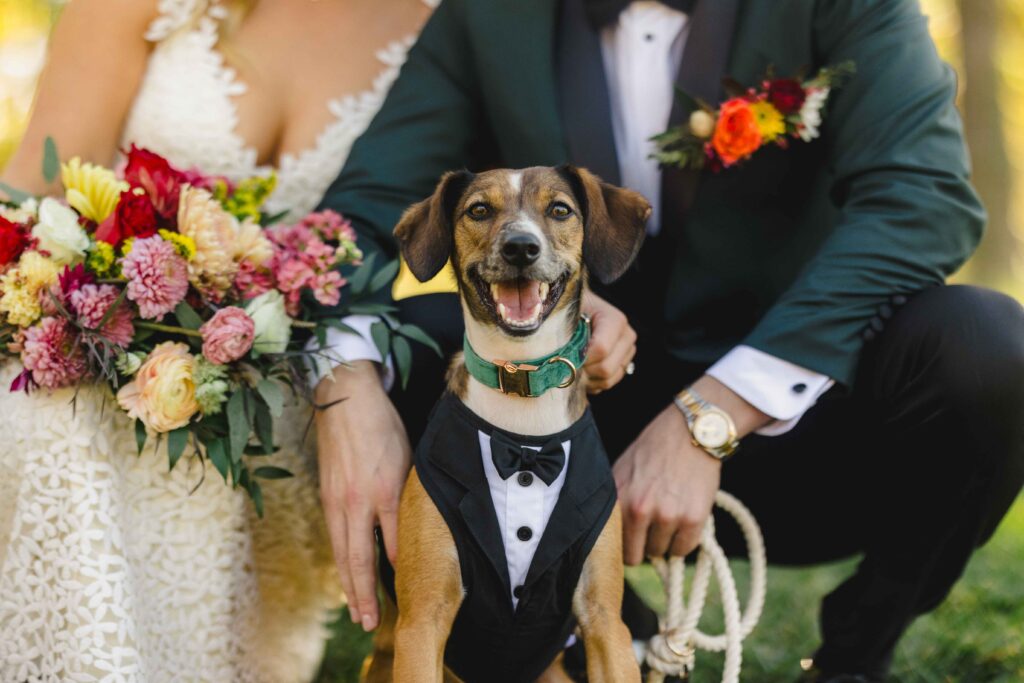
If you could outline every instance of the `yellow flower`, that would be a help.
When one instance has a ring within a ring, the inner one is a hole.
[[[244,179],[237,184],[229,197],[227,185],[218,185],[216,189],[216,198],[222,203],[223,208],[241,220],[247,218],[255,221],[260,219],[260,209],[270,195],[276,187],[276,175],[272,173],[265,177],[253,177]]]
[[[0,300],[0,313],[5,314],[7,321],[18,327],[27,327],[37,320],[41,314],[40,291],[56,282],[60,269],[58,265],[36,252],[25,252],[19,261],[17,266],[8,270],[0,279],[0,291],[4,292]]]
[[[100,277],[105,277],[111,275],[115,260],[115,255],[113,246],[106,242],[99,240],[92,244],[87,256],[86,265],[90,270]]]
[[[194,240],[187,236],[165,229],[161,229],[157,232],[164,240],[172,243],[179,254],[188,261],[192,260],[196,252],[196,246]]]
[[[260,225],[247,218],[241,222],[235,246],[234,259],[239,262],[246,261],[258,267],[264,265],[273,255],[273,246],[264,234],[263,229]]]
[[[191,354],[187,345],[179,342],[165,342],[156,346],[139,368],[132,381],[120,389],[117,395],[118,404],[128,412],[129,417],[139,419],[149,428],[159,433],[164,433],[185,426],[200,408],[196,400],[194,377],[195,359]]]
[[[123,257],[127,256],[131,251],[135,237],[127,237],[123,242],[120,249],[121,255]]]
[[[206,296],[218,300],[231,287],[238,270],[238,264],[233,257],[239,231],[237,219],[222,208],[208,191],[188,185],[181,190],[178,217],[178,231],[192,240],[195,247],[194,257],[189,263],[189,281]]]
[[[785,133],[785,122],[783,116],[774,105],[767,101],[758,101],[751,104],[751,109],[755,115],[756,123],[764,142],[770,142],[775,140],[779,136]]]
[[[107,218],[114,210],[118,202],[121,192],[128,189],[128,184],[118,180],[112,170],[87,163],[83,163],[79,157],[75,157],[61,166],[63,184],[65,188],[67,202],[82,215],[98,223]]]

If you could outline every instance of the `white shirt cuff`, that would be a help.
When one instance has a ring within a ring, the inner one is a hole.
[[[311,339],[307,344],[307,351],[314,352],[311,363],[314,367],[310,382],[314,388],[323,379],[332,375],[334,368],[341,364],[361,360],[369,360],[381,364],[382,382],[386,391],[390,390],[393,385],[395,377],[394,369],[390,358],[383,358],[373,341],[370,332],[371,325],[380,320],[376,316],[366,315],[350,315],[341,320],[359,334],[354,334],[334,328],[327,328],[325,345],[319,349],[317,339]]]
[[[757,434],[768,436],[780,435],[792,429],[802,417],[834,383],[833,379],[748,346],[740,345],[731,350],[709,369],[706,374],[718,380],[760,411],[772,417],[774,421],[758,430]]]

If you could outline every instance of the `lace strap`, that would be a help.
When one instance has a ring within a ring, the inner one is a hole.
[[[203,17],[208,17],[217,21],[226,17],[226,9],[221,5],[219,0],[158,0],[157,16],[150,24],[145,34],[145,39],[151,42],[160,42],[181,29],[195,27]]]

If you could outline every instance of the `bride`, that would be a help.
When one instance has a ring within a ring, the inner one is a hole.
[[[278,463],[296,473],[293,479],[266,482],[266,519],[258,520],[244,494],[226,487],[212,467],[184,460],[168,473],[166,455],[149,448],[138,457],[131,425],[99,387],[81,389],[72,408],[72,390],[10,395],[5,388],[20,369],[11,361],[0,372],[0,586],[0,682],[43,681],[310,681],[322,658],[330,613],[342,602],[318,500],[313,437],[304,438],[310,412],[295,405],[280,423]],[[74,156],[105,165],[116,164],[120,151],[133,142],[165,156],[176,166],[235,178],[277,172],[277,187],[267,206],[271,214],[286,209],[296,216],[312,210],[382,102],[433,0],[72,0],[57,25],[26,137],[1,177],[8,184],[38,193],[53,192],[40,177],[43,140],[52,135],[63,158]]]

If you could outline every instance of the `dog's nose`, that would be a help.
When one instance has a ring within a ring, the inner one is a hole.
[[[539,257],[541,250],[540,240],[532,234],[524,232],[513,232],[506,236],[501,246],[501,253],[504,260],[512,266],[523,267],[534,263]]]

